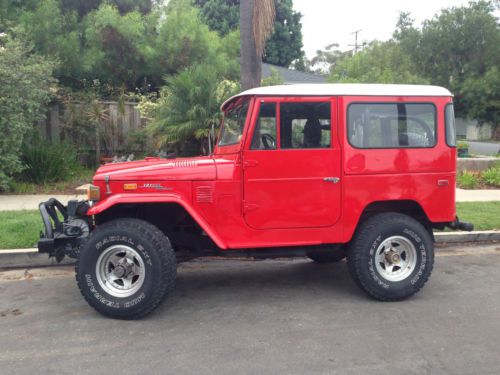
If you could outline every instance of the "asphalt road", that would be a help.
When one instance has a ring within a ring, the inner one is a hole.
[[[481,155],[485,155],[496,156],[500,151],[500,143],[487,142],[483,142],[467,141],[469,144],[469,153]]]
[[[370,300],[351,281],[344,263],[331,265],[318,265],[303,259],[290,261],[205,260],[180,265],[177,290],[153,315],[143,320],[130,322],[107,319],[97,314],[83,301],[75,285],[72,268],[0,271],[0,374],[72,374],[79,373],[102,374],[309,374],[499,374],[500,367],[500,244],[449,251],[439,251],[434,272],[427,286],[410,300],[396,303],[382,303]]]

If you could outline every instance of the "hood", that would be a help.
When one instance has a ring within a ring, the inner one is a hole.
[[[111,181],[147,181],[180,180],[212,180],[216,179],[216,170],[214,160],[210,157],[206,156],[204,157],[171,159],[153,158],[147,158],[143,160],[129,162],[113,163],[107,164],[97,169],[94,180],[104,180],[107,175]]]

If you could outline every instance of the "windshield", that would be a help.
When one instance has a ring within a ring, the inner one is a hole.
[[[241,98],[236,100],[225,113],[224,118],[223,126],[221,136],[218,145],[220,146],[224,146],[236,144],[240,142],[249,106],[250,98]]]

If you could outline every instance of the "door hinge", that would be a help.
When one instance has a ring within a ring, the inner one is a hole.
[[[335,184],[339,182],[340,182],[340,178],[338,177],[326,177],[322,179],[326,182],[330,182]]]
[[[244,202],[243,206],[244,212],[247,212],[257,210],[259,207],[260,206],[254,203],[248,203]]]
[[[253,167],[258,165],[258,162],[255,160],[245,160],[243,163],[243,164],[245,168],[249,167]]]

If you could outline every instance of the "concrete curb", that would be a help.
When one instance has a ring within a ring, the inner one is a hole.
[[[35,247],[30,249],[24,249],[0,250],[0,268],[24,268],[74,264],[76,260],[66,257],[60,264],[53,258],[49,258],[47,254],[39,254]],[[435,233],[435,239],[437,244],[475,242],[481,242],[500,241],[500,231],[475,231],[473,232],[441,232]],[[439,246],[435,251],[440,251]]]
[[[47,254],[40,254],[36,248],[32,248],[30,249],[22,249],[0,250],[0,268],[20,268],[39,267],[59,265],[70,264],[74,264],[76,260],[66,257],[60,264],[53,258],[49,258]]]
[[[500,240],[500,231],[474,231],[472,232],[444,232],[434,233],[435,239],[437,243],[450,243],[473,242],[481,242],[496,241]]]

